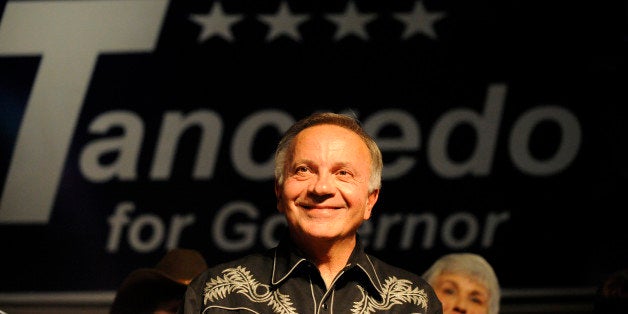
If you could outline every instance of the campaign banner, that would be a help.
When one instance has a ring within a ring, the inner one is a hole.
[[[594,287],[607,275],[628,265],[628,237],[625,231],[626,127],[626,37],[625,8],[621,4],[526,1],[466,2],[428,0],[362,1],[316,1],[42,0],[4,2],[0,8],[0,203],[0,294],[29,292],[114,291],[125,276],[136,268],[153,266],[166,251],[179,246],[200,251],[210,265],[275,246],[286,224],[278,213],[273,188],[273,153],[280,136],[292,123],[310,113],[325,110],[355,114],[379,143],[384,157],[383,186],[373,217],[360,228],[360,238],[369,251],[387,262],[421,273],[443,253],[474,252],[483,255],[494,267],[503,288],[517,290],[577,289]]]

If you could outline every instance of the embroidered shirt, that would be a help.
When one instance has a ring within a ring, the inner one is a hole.
[[[419,276],[403,269],[388,264],[364,252],[358,241],[346,266],[336,277],[328,290],[316,266],[301,255],[289,239],[285,237],[278,246],[263,253],[249,255],[236,260],[211,267],[195,279],[188,287],[183,306],[179,313],[282,313],[286,314],[325,313],[442,313],[442,308],[431,286]]]

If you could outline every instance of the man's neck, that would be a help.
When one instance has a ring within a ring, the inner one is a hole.
[[[310,260],[315,263],[328,289],[337,275],[346,265],[356,245],[356,237],[339,240],[338,239],[330,240],[310,239],[297,242],[297,244]]]

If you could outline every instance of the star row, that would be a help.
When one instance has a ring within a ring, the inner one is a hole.
[[[188,19],[202,27],[197,40],[200,43],[215,36],[219,36],[228,41],[235,40],[230,28],[245,16],[242,14],[225,14],[220,2],[216,2],[207,14],[191,14]],[[302,41],[297,27],[308,19],[307,14],[296,14],[291,12],[287,2],[282,2],[276,14],[261,14],[257,17],[265,24],[269,26],[269,31],[266,37],[266,41],[272,41],[282,36],[286,36],[297,42]],[[366,30],[366,25],[377,18],[377,14],[359,12],[354,2],[349,2],[345,12],[341,14],[325,14],[325,18],[338,26],[333,38],[337,41],[351,35],[356,36],[364,40],[368,40],[368,34]],[[411,12],[393,14],[395,18],[404,24],[402,39],[408,39],[419,32],[432,39],[438,38],[434,29],[434,23],[446,16],[444,12],[428,12],[420,1],[415,4]]]

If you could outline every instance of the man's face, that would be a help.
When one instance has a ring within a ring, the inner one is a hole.
[[[284,184],[276,187],[279,211],[285,215],[293,236],[306,240],[315,239],[337,240],[352,237],[363,221],[370,218],[371,211],[378,197],[379,190],[368,193],[371,159],[367,146],[358,135],[341,127],[332,125],[319,125],[302,130],[295,138],[292,158],[287,158],[286,173]]]

